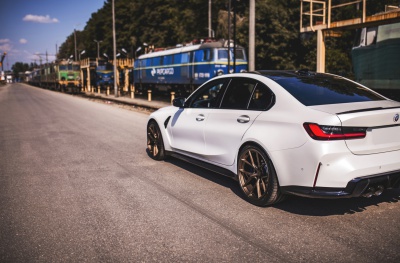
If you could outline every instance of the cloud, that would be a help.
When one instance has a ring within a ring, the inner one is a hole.
[[[23,21],[31,22],[42,23],[57,23],[60,21],[56,18],[51,18],[49,15],[43,16],[28,14],[23,19]]]
[[[4,44],[12,42],[8,39],[0,39],[0,44]]]
[[[12,48],[11,41],[8,39],[0,39],[0,51],[9,52]]]
[[[26,39],[22,38],[18,41],[22,44],[26,44],[28,41]]]

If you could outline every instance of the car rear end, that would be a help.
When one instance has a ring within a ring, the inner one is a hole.
[[[336,114],[342,125],[334,126],[312,123],[305,123],[304,127],[311,139],[315,141],[314,146],[325,150],[320,156],[314,179],[313,187],[314,193],[323,195],[327,192],[337,192],[333,195],[353,197],[362,195],[369,197],[373,195],[380,195],[384,189],[400,187],[400,128],[398,117],[400,106],[395,107],[391,106],[385,107],[386,102],[381,102],[382,107],[358,109],[353,111],[337,112]],[[326,111],[325,107],[312,107],[316,110]],[[335,191],[328,190],[329,187],[338,189]]]
[[[291,184],[283,179],[282,192],[306,196],[332,198],[380,195],[384,189],[400,187],[400,103],[389,100],[363,86],[341,77],[327,74],[304,74],[293,71],[293,76],[272,76],[272,78],[303,104],[307,107],[308,116],[303,124],[304,129],[308,137],[307,142],[302,147],[291,150],[293,155],[301,165],[291,170]],[[327,118],[313,118],[313,112],[326,113]],[[307,176],[299,176],[298,170],[308,170]],[[336,116],[338,121],[327,121],[335,119],[331,116]]]

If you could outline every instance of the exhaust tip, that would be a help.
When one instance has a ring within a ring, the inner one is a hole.
[[[379,185],[374,193],[375,196],[379,196],[383,193],[384,189],[385,188],[381,185]]]
[[[372,197],[373,196],[375,192],[375,188],[373,187],[369,187],[364,193],[362,196],[368,198]]]
[[[375,196],[379,196],[383,193],[384,189],[385,189],[383,185],[377,185],[379,186],[372,187],[372,186],[367,189],[362,195],[364,197],[369,198],[375,195]]]

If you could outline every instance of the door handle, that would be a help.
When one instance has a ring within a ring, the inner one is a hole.
[[[203,121],[205,118],[206,117],[202,114],[200,114],[196,117],[196,121]]]
[[[237,118],[237,122],[242,123],[248,123],[250,121],[250,117],[246,115],[242,115]]]

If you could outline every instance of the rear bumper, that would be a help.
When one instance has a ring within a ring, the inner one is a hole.
[[[368,192],[371,187],[383,186],[385,190],[386,189],[395,188],[400,188],[400,170],[374,175],[364,177],[356,178],[348,182],[346,188],[339,188],[319,187],[311,188],[313,187],[293,186],[282,186],[281,189],[282,193],[314,198],[329,198],[327,199],[344,198],[359,197]]]

